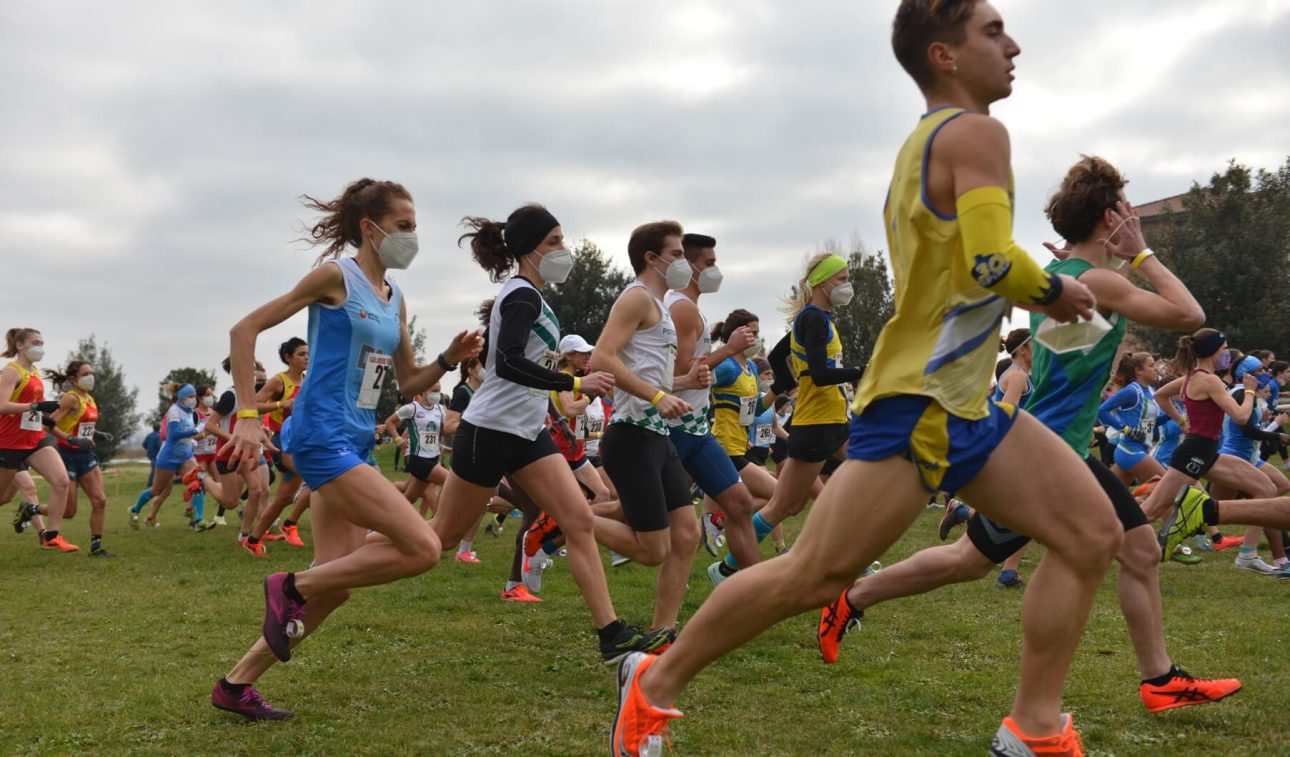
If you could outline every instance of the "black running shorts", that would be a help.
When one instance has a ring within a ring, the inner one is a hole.
[[[431,457],[411,456],[404,459],[406,462],[405,466],[408,473],[413,477],[425,483],[429,483],[432,471],[439,462],[439,457]]]
[[[452,469],[460,478],[478,486],[493,488],[497,486],[504,475],[513,474],[534,462],[553,454],[560,455],[559,450],[547,431],[543,429],[533,441],[516,435],[476,426],[462,419],[454,439]]]
[[[799,426],[795,424],[788,429],[787,456],[792,459],[810,463],[822,462],[835,455],[847,442],[849,435],[849,427],[847,423]]]
[[[1170,466],[1194,479],[1198,479],[1206,474],[1218,458],[1220,445],[1219,441],[1195,435],[1187,435],[1177,447],[1170,462]]]
[[[669,512],[692,505],[689,480],[669,437],[635,425],[620,422],[610,424],[601,440],[600,453],[603,466],[619,495],[619,499],[627,522],[637,532],[661,531],[669,528]]]

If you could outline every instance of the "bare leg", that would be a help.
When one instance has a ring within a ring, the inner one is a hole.
[[[29,467],[37,472],[46,480],[50,487],[50,493],[48,503],[45,508],[45,513],[48,517],[48,531],[59,531],[67,504],[71,484],[61,457],[53,447],[46,447],[36,451],[27,460]]]
[[[1163,613],[1158,572],[1160,549],[1152,526],[1142,525],[1127,532],[1117,558],[1119,565],[1117,588],[1120,605],[1137,658],[1140,676],[1144,680],[1166,674],[1171,667],[1163,629]]]
[[[657,592],[652,627],[657,628],[676,626],[688,579],[698,545],[702,535],[701,527],[692,508],[684,507],[669,512],[670,553],[661,565],[657,579]]]
[[[883,570],[858,579],[847,592],[848,602],[858,610],[864,610],[883,601],[925,593],[949,584],[977,580],[989,574],[995,565],[973,545],[967,536],[963,535],[953,543],[925,549]]]

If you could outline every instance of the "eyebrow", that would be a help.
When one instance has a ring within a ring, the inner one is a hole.
[[[1002,20],[995,19],[985,24],[983,30],[987,32],[1002,31],[1003,27],[1003,23]]]

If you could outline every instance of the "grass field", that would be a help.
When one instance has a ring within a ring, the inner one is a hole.
[[[600,664],[588,615],[562,561],[547,573],[543,605],[504,604],[497,598],[509,564],[513,519],[501,540],[481,534],[476,541],[483,566],[445,562],[424,576],[360,592],[287,663],[272,670],[259,685],[268,701],[297,711],[291,722],[250,724],[209,707],[210,686],[258,635],[265,573],[307,567],[312,552],[275,544],[263,562],[236,548],[229,528],[195,535],[183,528],[182,500],[174,495],[163,510],[159,532],[131,532],[124,513],[145,479],[143,469],[129,466],[110,484],[106,546],[120,556],[106,561],[88,559],[86,509],[63,529],[83,550],[71,556],[39,551],[33,535],[15,536],[7,526],[13,505],[0,509],[6,531],[0,536],[0,746],[3,753],[374,754],[604,755],[616,701],[612,670]],[[719,662],[698,679],[680,703],[687,716],[671,728],[674,753],[683,755],[982,754],[1012,699],[1018,666],[1020,593],[997,591],[986,580],[874,608],[835,666],[821,665],[814,642],[815,613],[791,619]],[[1229,556],[1208,556],[1203,566],[1163,565],[1166,627],[1174,659],[1197,675],[1237,675],[1246,688],[1223,703],[1149,716],[1138,702],[1135,662],[1108,576],[1072,672],[1066,696],[1091,754],[1286,754],[1287,749],[1285,634],[1288,584],[1234,570]],[[649,619],[655,571],[629,566],[607,570],[617,611],[636,623]],[[939,510],[932,510],[882,559],[889,564],[933,542]],[[682,618],[688,617],[710,592],[700,552]]]

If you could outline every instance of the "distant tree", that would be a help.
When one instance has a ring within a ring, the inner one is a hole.
[[[181,386],[185,384],[191,384],[195,387],[201,385],[216,386],[216,375],[214,370],[185,367],[179,367],[171,370],[161,382],[162,386],[171,382],[177,383]],[[158,406],[150,421],[160,420],[174,401],[174,397],[166,397],[159,385],[158,392]]]
[[[395,380],[386,380],[383,386],[375,413],[377,423],[381,423],[401,405],[406,403],[408,397],[402,396]],[[426,360],[426,349],[427,335],[425,329],[416,327],[416,315],[409,319],[408,330],[412,343],[414,355],[418,364],[425,364]]]
[[[1167,216],[1164,222],[1147,231],[1147,239],[1191,291],[1206,312],[1207,325],[1225,331],[1232,346],[1245,350],[1272,349],[1279,357],[1290,354],[1290,335],[1284,327],[1285,296],[1290,287],[1290,159],[1276,171],[1254,171],[1233,161],[1224,172],[1214,174],[1206,187],[1195,183],[1183,200],[1184,212]],[[1134,332],[1157,353],[1173,355],[1180,334],[1138,327]]]
[[[894,291],[882,252],[870,252],[858,237],[854,237],[848,246],[830,239],[818,247],[817,252],[830,251],[846,256],[855,294],[848,306],[834,309],[833,313],[840,335],[843,365],[850,367],[862,367],[867,365],[881,330],[894,313]],[[796,296],[796,284],[790,288],[789,300]]]
[[[572,251],[576,263],[568,278],[563,284],[547,286],[544,296],[559,321],[561,335],[578,334],[594,345],[597,340],[615,300],[633,278],[630,274],[614,265],[607,255],[592,241],[583,240]]]
[[[94,368],[95,386],[92,393],[100,415],[95,428],[111,436],[100,436],[96,442],[96,452],[101,461],[105,463],[113,459],[131,435],[138,431],[143,420],[143,415],[137,411],[138,389],[134,387],[126,387],[123,371],[115,361],[107,345],[98,346],[95,335],[91,335],[79,341],[75,349],[68,353],[68,362],[75,360],[87,361]]]

